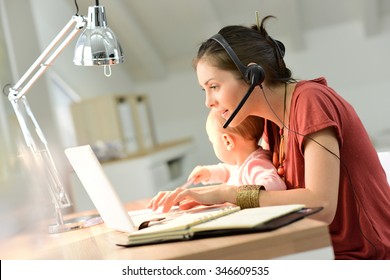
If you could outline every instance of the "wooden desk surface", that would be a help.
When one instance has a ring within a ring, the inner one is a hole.
[[[60,234],[19,235],[7,240],[0,241],[0,259],[69,259],[73,260],[80,259],[138,260],[157,259],[189,259],[193,260],[200,259],[269,259],[292,254],[329,247],[331,243],[327,224],[308,218],[306,218],[287,226],[270,232],[211,238],[126,248],[115,245],[116,240],[126,238],[126,234],[111,230],[102,224],[88,228]],[[141,203],[130,203],[127,208],[131,210],[143,208]]]

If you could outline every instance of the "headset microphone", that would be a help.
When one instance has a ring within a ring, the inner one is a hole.
[[[247,92],[236,108],[233,112],[232,114],[226,122],[224,123],[223,128],[227,128],[231,122],[237,114],[244,104],[257,85],[258,84],[251,84]]]

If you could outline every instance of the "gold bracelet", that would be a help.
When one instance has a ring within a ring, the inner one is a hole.
[[[256,185],[244,185],[237,188],[236,204],[242,209],[260,207],[259,202],[260,190],[265,190],[264,186]]]

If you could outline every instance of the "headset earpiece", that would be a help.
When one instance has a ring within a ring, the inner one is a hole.
[[[252,85],[257,85],[261,86],[261,85],[265,78],[265,73],[263,68],[257,64],[250,64],[247,68],[245,74],[245,80]]]
[[[217,42],[223,47],[234,63],[239,71],[240,71],[243,77],[246,82],[252,85],[261,85],[265,78],[265,72],[263,68],[259,65],[257,64],[251,64],[247,67],[243,65],[236,54],[226,40],[221,34],[218,33],[216,34],[209,39],[211,39]]]

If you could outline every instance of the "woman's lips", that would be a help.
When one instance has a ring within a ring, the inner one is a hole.
[[[222,113],[221,114],[223,118],[227,119],[229,117],[227,116],[229,111],[228,110],[224,110],[220,112]]]

